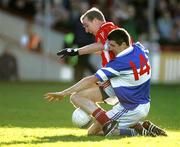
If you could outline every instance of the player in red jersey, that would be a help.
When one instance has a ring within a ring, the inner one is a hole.
[[[98,52],[101,54],[102,64],[103,67],[111,60],[114,58],[114,54],[111,50],[110,52],[106,46],[106,42],[108,34],[113,30],[119,28],[119,27],[115,25],[111,22],[106,22],[105,18],[102,12],[98,9],[93,7],[83,14],[80,18],[80,20],[85,29],[86,32],[89,33],[93,34],[96,38],[96,43],[91,44],[77,49],[74,49],[70,48],[61,50],[56,54],[63,57],[66,56],[71,56],[88,54]],[[101,89],[105,89],[106,93],[110,96],[113,91],[110,85],[109,81],[105,82],[100,84]],[[93,90],[93,88],[89,88],[88,90],[82,91],[81,90],[81,94],[86,96],[86,95],[92,94]],[[103,100],[101,99],[90,99],[94,102],[103,102]],[[74,98],[72,98],[72,103],[74,100]]]
[[[102,12],[98,9],[94,7],[93,7],[83,14],[80,18],[80,20],[85,29],[86,32],[89,33],[93,34],[96,38],[96,43],[91,44],[77,49],[73,49],[71,48],[60,50],[57,54],[60,56],[71,56],[88,54],[96,52],[100,52],[102,60],[102,66],[104,67],[108,62],[114,58],[114,53],[111,51],[109,51],[107,45],[106,47],[106,42],[108,34],[113,30],[119,28],[119,27],[115,25],[111,22],[106,22],[105,18]],[[97,102],[103,102],[103,100],[101,99],[94,99],[92,94],[94,91],[94,87],[90,87],[89,89],[84,90],[77,94],[83,95],[85,97],[92,95],[92,97],[90,100],[96,103]],[[113,91],[111,87],[110,88],[110,84],[107,80],[107,82],[101,83],[100,84],[102,91],[105,90],[107,95],[110,96]],[[72,102],[76,101],[74,97],[72,97]]]
[[[111,60],[115,57],[113,52],[108,50],[108,48],[106,45],[107,37],[110,32],[115,29],[120,28],[111,22],[106,22],[105,18],[102,12],[98,9],[94,7],[93,7],[83,14],[80,18],[80,20],[85,29],[86,33],[90,33],[94,35],[96,39],[96,43],[93,43],[77,49],[74,49],[70,48],[61,50],[57,53],[58,55],[63,57],[66,56],[71,56],[88,54],[98,52],[101,54],[102,64],[103,67]],[[88,102],[89,100],[95,103],[99,102],[103,102],[104,101],[100,98],[93,98],[95,97],[91,94],[97,92],[93,90],[98,86],[96,85],[93,86],[95,87],[91,87],[85,90],[79,92],[70,97],[73,104],[77,101],[76,98],[77,97],[76,94],[87,98]],[[114,92],[111,87],[109,81],[106,82],[100,83],[99,84],[100,88],[103,93],[103,95],[107,95],[111,97],[114,93]],[[115,103],[118,101],[113,99],[114,103]],[[79,102],[76,106],[80,106]],[[91,98],[89,98],[89,95],[91,95]],[[105,90],[105,94],[104,92]]]
[[[86,12],[82,15],[80,19],[82,24],[84,27],[86,32],[89,33],[93,34],[96,38],[96,43],[91,44],[77,49],[70,48],[61,50],[56,54],[62,57],[67,56],[71,56],[88,54],[98,52],[100,52],[102,59],[102,65],[103,67],[111,60],[115,57],[113,52],[109,51],[108,50],[105,46],[108,34],[113,30],[119,28],[119,27],[115,25],[111,22],[106,22],[105,18],[101,11],[96,8],[92,8]],[[97,97],[96,95],[99,94],[99,87],[96,83],[94,85],[90,87],[72,94],[70,97],[71,101],[75,107],[79,107],[93,116],[97,119],[99,119],[98,123],[99,122],[103,122],[104,125],[104,122],[109,119],[104,114],[105,111],[97,104],[104,101],[101,96]],[[114,92],[110,85],[110,81],[104,82],[106,83],[101,84],[100,88],[103,93],[103,95],[108,95],[102,91],[106,90],[109,96],[111,96],[112,92],[114,95]],[[111,124],[110,126],[114,127],[116,123],[112,122],[112,126]],[[117,98],[114,102],[118,102]]]

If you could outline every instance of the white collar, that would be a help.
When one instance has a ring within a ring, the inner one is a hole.
[[[124,56],[125,55],[129,53],[133,50],[133,46],[129,46],[129,47],[122,51],[123,52],[118,53],[116,57]]]

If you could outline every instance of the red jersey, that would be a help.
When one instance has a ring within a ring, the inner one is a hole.
[[[119,28],[119,27],[115,25],[111,22],[107,22],[103,24],[102,25],[96,34],[96,41],[99,42],[100,42],[104,45],[107,39],[107,37],[109,33],[110,32],[115,29]],[[111,51],[107,51],[103,50],[101,54],[102,60],[102,65],[103,67],[111,60],[115,57],[114,53]]]

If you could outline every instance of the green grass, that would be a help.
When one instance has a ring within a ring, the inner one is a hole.
[[[152,100],[151,105],[151,109],[148,118],[160,126],[166,129],[168,133],[169,137],[159,137],[155,138],[149,137],[110,137],[107,138],[103,137],[92,136],[90,137],[86,136],[87,130],[74,128],[71,121],[71,115],[74,109],[72,105],[69,103],[69,99],[67,98],[60,102],[52,103],[46,102],[43,98],[43,94],[47,92],[61,90],[71,85],[71,83],[65,83],[29,82],[11,83],[1,82],[0,85],[0,146],[40,146],[47,147],[51,146],[53,147],[58,146],[62,147],[66,146],[81,147],[98,146],[98,147],[113,146],[130,146],[128,147],[137,146],[167,146],[171,147],[176,146],[180,146],[180,113],[179,109],[180,103],[180,85],[153,85],[151,88],[151,96]],[[111,107],[104,105],[102,106],[107,109]]]

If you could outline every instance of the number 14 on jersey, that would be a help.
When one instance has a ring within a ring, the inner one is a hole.
[[[140,63],[140,69],[139,74],[137,68],[134,62],[132,61],[129,62],[130,65],[133,71],[134,76],[135,80],[139,80],[139,77],[144,74],[146,73],[149,74],[150,72],[150,67],[147,62],[147,59],[141,54],[139,55]]]

